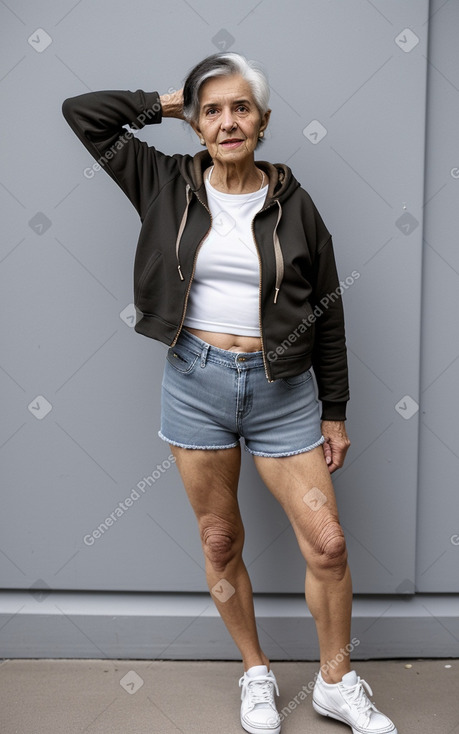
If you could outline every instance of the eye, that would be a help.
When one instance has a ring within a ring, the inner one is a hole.
[[[240,106],[239,104],[237,108],[236,108],[238,112],[248,112],[248,108],[245,105],[241,104]]]
[[[206,116],[213,116],[218,111],[214,108],[208,108],[206,112]]]

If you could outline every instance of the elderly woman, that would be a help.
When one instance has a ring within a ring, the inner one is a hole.
[[[273,698],[278,684],[258,640],[250,580],[242,558],[244,531],[237,498],[242,436],[264,483],[281,504],[292,525],[307,566],[306,599],[316,624],[320,648],[320,666],[312,696],[315,711],[347,723],[355,734],[396,734],[395,725],[370,702],[371,689],[349,666],[350,630],[352,591],[344,536],[340,524],[330,474],[342,465],[349,445],[344,423],[348,391],[343,312],[331,238],[313,202],[286,165],[255,160],[254,153],[270,121],[268,81],[256,64],[233,52],[208,56],[188,74],[183,90],[161,96],[155,92],[106,91],[86,94],[64,101],[63,112],[73,130],[97,161],[122,188],[143,220],[134,267],[135,304],[138,311],[137,332],[169,345],[162,386],[161,438],[170,445],[199,526],[209,588],[221,616],[240,651],[243,663],[240,723],[251,734],[278,734],[282,724]],[[206,149],[195,155],[165,155],[134,136],[122,126],[160,123],[164,117],[187,120]],[[319,387],[316,398],[312,369]]]

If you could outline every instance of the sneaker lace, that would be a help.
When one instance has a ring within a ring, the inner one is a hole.
[[[244,676],[242,676],[239,682],[240,687],[245,683],[247,684],[247,694],[249,697],[250,705],[254,707],[258,704],[266,705],[267,704],[275,708],[273,692],[275,687],[278,696],[279,694],[277,683],[275,680],[262,676],[249,679]]]
[[[351,686],[343,686],[342,691],[349,704],[356,708],[359,715],[364,715],[367,723],[370,721],[372,711],[377,711],[376,706],[368,699],[367,692],[371,697],[373,694],[372,689],[366,681],[360,678],[359,677],[357,683]]]

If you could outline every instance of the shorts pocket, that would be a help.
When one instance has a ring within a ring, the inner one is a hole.
[[[307,382],[312,378],[312,374],[310,368],[302,373],[291,377],[281,378],[283,383],[289,388],[294,388],[303,384]]]
[[[200,356],[196,354],[193,351],[182,345],[177,345],[168,349],[167,360],[172,367],[177,371],[183,374],[190,374],[193,370]]]

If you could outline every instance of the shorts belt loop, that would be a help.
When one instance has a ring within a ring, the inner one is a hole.
[[[211,345],[207,344],[203,347],[201,355],[201,368],[204,368],[206,365],[207,356],[210,346]]]

